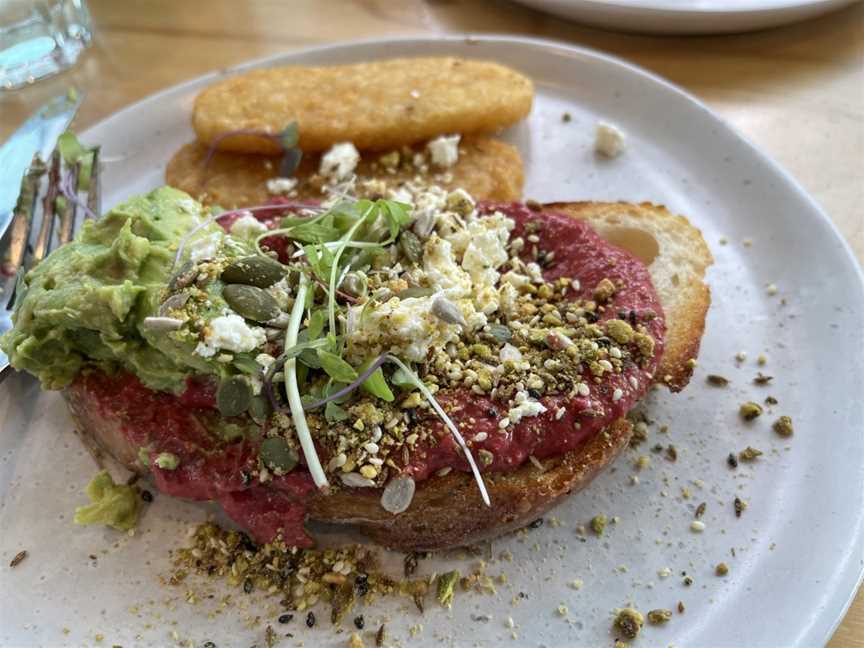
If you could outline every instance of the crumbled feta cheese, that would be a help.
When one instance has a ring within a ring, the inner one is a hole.
[[[432,140],[427,143],[427,149],[434,165],[443,168],[451,167],[457,162],[459,155],[458,147],[461,137],[459,134],[448,136],[441,136]]]
[[[279,177],[275,178],[267,179],[266,185],[267,191],[272,195],[283,195],[288,194],[295,190],[298,182],[297,178],[290,178]]]
[[[319,169],[320,174],[327,177],[332,181],[340,181],[348,179],[353,173],[360,159],[359,153],[353,144],[349,142],[335,144],[322,156]]]
[[[463,217],[466,218],[473,214],[476,204],[473,198],[464,189],[458,188],[448,194],[446,204],[447,209],[458,214]]]
[[[597,123],[595,139],[595,148],[596,152],[605,157],[610,158],[618,157],[625,150],[625,135],[620,129],[613,125],[601,121]]]
[[[427,277],[434,286],[443,290],[449,298],[454,299],[470,296],[472,284],[470,275],[461,267],[457,263],[454,257],[451,242],[433,234],[427,241],[424,248],[423,267]]]
[[[530,398],[526,391],[518,391],[514,399],[515,405],[509,409],[508,414],[509,421],[514,424],[518,423],[521,419],[529,417],[534,417],[546,411],[546,407],[539,402]]]
[[[522,360],[522,354],[517,347],[507,343],[500,349],[500,359],[502,363],[507,361],[518,362]]]
[[[194,262],[214,258],[222,243],[224,235],[221,231],[215,231],[202,236],[197,236],[192,241],[187,244],[187,248],[190,260]]]
[[[263,346],[266,342],[266,336],[264,330],[259,327],[250,327],[240,315],[230,314],[217,317],[211,320],[205,330],[205,339],[197,345],[195,352],[203,357],[212,357],[218,348],[236,352],[248,352]]]
[[[255,361],[265,370],[269,368],[276,360],[276,358],[269,354],[265,353],[261,353],[256,356]]]
[[[230,230],[230,234],[236,238],[245,239],[252,239],[267,231],[268,227],[254,217],[251,213],[245,213],[232,224]]]

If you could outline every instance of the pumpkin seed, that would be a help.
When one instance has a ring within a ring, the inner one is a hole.
[[[399,248],[411,264],[418,264],[422,261],[423,255],[423,246],[417,235],[410,231],[406,230],[400,234],[399,241]]]
[[[228,284],[241,284],[254,286],[260,288],[266,288],[278,282],[285,274],[283,267],[276,261],[260,255],[254,255],[238,259],[226,266],[221,275],[221,280]]]
[[[171,292],[175,292],[192,284],[196,280],[198,273],[197,265],[192,261],[186,261],[181,267],[169,280],[168,287]]]
[[[497,342],[508,343],[512,338],[512,332],[506,325],[496,324],[489,324],[489,333]]]
[[[285,439],[281,437],[271,437],[263,440],[260,448],[259,455],[262,461],[268,468],[286,473],[291,471],[297,466],[298,460],[298,456],[295,450],[290,447]]]
[[[223,416],[239,416],[248,410],[252,396],[251,385],[245,377],[241,376],[232,376],[221,381],[216,395],[217,405],[220,412]]]
[[[251,417],[256,421],[264,421],[268,419],[272,412],[272,407],[268,398],[262,393],[251,398],[248,410]]]
[[[399,299],[420,298],[431,296],[436,292],[434,288],[412,287],[399,291],[396,295]]]
[[[259,322],[265,322],[275,319],[281,312],[275,299],[263,289],[255,286],[240,284],[228,284],[223,289],[222,296],[233,310],[245,318]]]

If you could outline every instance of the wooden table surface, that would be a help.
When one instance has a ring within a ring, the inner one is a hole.
[[[501,0],[242,0],[146,0],[89,0],[95,26],[95,43],[71,72],[0,98],[0,142],[40,104],[73,81],[89,94],[76,123],[80,129],[153,92],[211,70],[259,57],[315,44],[378,36],[494,32],[544,36],[606,51],[650,69],[695,94],[791,172],[822,205],[862,260],[864,255],[864,3],[807,23],[753,34],[716,37],[645,37],[588,29]],[[864,597],[861,593],[830,643],[830,648],[864,648]]]

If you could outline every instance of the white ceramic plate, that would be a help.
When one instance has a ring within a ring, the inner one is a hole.
[[[643,645],[714,646],[816,646],[828,639],[850,601],[862,571],[862,512],[864,508],[864,413],[862,395],[864,283],[849,250],[821,210],[788,175],[696,100],[648,73],[598,53],[543,41],[487,37],[468,39],[376,41],[302,51],[239,68],[288,63],[338,63],[396,56],[453,54],[494,59],[515,67],[534,78],[538,97],[529,120],[505,135],[520,147],[527,169],[527,196],[543,200],[581,199],[655,201],[687,215],[701,228],[717,259],[708,276],[714,295],[698,369],[690,387],[677,397],[656,391],[645,405],[656,424],[642,449],[628,452],[586,491],[569,499],[543,527],[494,541],[490,556],[511,550],[514,561],[490,560],[489,574],[508,574],[496,595],[462,594],[451,612],[430,604],[422,618],[409,603],[381,603],[365,611],[368,628],[388,617],[391,636],[411,645],[611,645],[611,611],[630,602],[642,610],[687,606],[664,627],[645,627]],[[207,619],[209,601],[193,607],[184,601],[186,589],[161,586],[157,576],[168,572],[167,548],[181,545],[186,527],[205,518],[208,507],[157,496],[135,537],[71,525],[71,514],[95,468],[79,444],[58,394],[41,392],[31,380],[16,375],[0,389],[0,558],[0,645],[83,645],[104,633],[104,645],[167,645],[174,633],[198,646],[210,639],[220,646],[263,644],[264,624],[247,628],[244,613],[232,611]],[[220,76],[213,74],[166,91],[126,109],[84,133],[85,141],[104,145],[106,206],[161,183],[164,163],[178,146],[192,138],[188,115],[195,93]],[[616,161],[597,160],[593,153],[593,130],[599,117],[615,123],[628,134],[628,150]],[[334,634],[328,623],[309,632],[297,619],[289,626],[273,626],[296,636],[280,645],[345,645],[346,633]],[[781,403],[748,427],[736,416],[739,403],[770,394]],[[579,538],[574,529],[601,512],[618,518],[602,538]],[[751,444],[766,453],[757,463],[728,469],[726,455]],[[421,574],[472,563],[452,556],[421,561]],[[275,607],[235,592],[235,597],[268,622],[275,621]],[[781,413],[793,416],[796,436],[783,441],[769,425]],[[675,444],[679,457],[674,464],[648,450],[654,443]],[[703,534],[688,530],[697,504],[707,502]],[[726,390],[705,386],[706,373],[725,374],[732,382]],[[653,463],[630,484],[638,454],[650,454]],[[755,387],[750,381],[759,369],[776,377],[770,387]],[[22,548],[30,551],[28,559],[11,571],[7,562]],[[750,503],[740,520],[732,514],[735,495]],[[714,566],[721,561],[731,566],[727,578],[714,576]],[[409,641],[408,628],[420,622],[425,630]],[[733,355],[746,349],[749,359],[736,367]],[[695,581],[689,588],[681,583],[685,570]],[[766,294],[768,283],[777,283],[779,295]],[[754,362],[761,352],[769,358],[764,368]],[[512,639],[507,618],[513,618],[517,640]],[[665,566],[673,572],[667,579],[657,575]],[[581,578],[581,590],[567,584]]]
[[[857,0],[515,0],[525,5],[572,20],[609,29],[645,33],[668,34],[704,34],[745,32],[783,25],[815,17],[851,4]]]

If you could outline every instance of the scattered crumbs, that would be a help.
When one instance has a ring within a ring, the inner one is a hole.
[[[683,581],[682,581],[684,585],[690,587],[693,583],[693,578],[688,575],[689,576],[684,576]]]
[[[746,247],[751,247],[753,243],[752,239],[748,238],[744,238],[746,239],[743,239],[742,244]]]
[[[637,470],[642,470],[648,468],[651,464],[651,460],[650,456],[646,455],[642,455],[637,458],[634,465]]]
[[[62,633],[67,636],[71,633],[71,629],[67,627],[63,627],[62,629]]]
[[[765,403],[769,405],[777,405],[779,402],[776,398],[770,395],[765,399]]]
[[[382,624],[379,628],[376,634],[375,641],[376,648],[382,648],[387,638],[386,633],[386,625]]]
[[[685,610],[685,606],[683,602],[679,601],[677,605],[677,609],[679,613],[683,614]]]
[[[668,432],[669,428],[669,426],[667,425],[662,425],[661,427],[660,425],[659,431],[660,433],[665,434]]]
[[[550,516],[549,521],[551,527],[556,528],[560,527],[561,524],[560,519],[555,516]]]
[[[697,519],[701,518],[704,514],[707,507],[707,503],[705,502],[701,502],[697,507],[695,513],[695,518]]]
[[[572,115],[568,112],[564,112],[561,117],[562,122],[567,123],[571,122],[572,120]]]
[[[697,533],[700,533],[704,531],[706,527],[705,523],[700,520],[693,520],[690,524],[690,530]]]
[[[102,634],[97,634],[94,636],[94,640],[97,642],[102,642],[104,639],[104,635]]]
[[[665,609],[656,609],[648,612],[647,617],[648,622],[653,625],[659,625],[667,623],[672,617],[672,611]]]
[[[705,378],[710,385],[720,387],[724,387],[730,383],[728,379],[722,376],[714,374],[710,374]]]
[[[767,364],[767,356],[764,354],[760,354],[757,358],[757,364],[761,366],[763,366]]]
[[[719,577],[723,577],[727,575],[729,571],[728,565],[724,561],[716,565],[715,574]]]
[[[513,555],[510,551],[506,549],[499,553],[499,559],[509,562],[513,562]]]
[[[789,437],[793,435],[794,430],[791,417],[783,415],[773,423],[772,428],[777,434],[783,437]]]
[[[773,283],[769,283],[766,289],[767,294],[771,296],[776,295],[778,292],[778,287]]]
[[[762,406],[752,401],[749,401],[742,404],[739,408],[739,416],[746,421],[752,421],[759,417],[763,412]]]
[[[348,648],[364,648],[364,643],[362,639],[358,633],[354,632],[350,636],[348,643]]]
[[[750,446],[747,446],[744,450],[740,451],[738,456],[739,460],[747,462],[755,461],[758,457],[763,455],[763,452],[757,449]]]
[[[668,567],[664,567],[659,570],[658,571],[657,573],[660,578],[665,578],[669,577],[672,573],[672,570]]]
[[[736,496],[733,501],[733,505],[735,513],[735,516],[740,518],[742,513],[747,507],[747,503]]]
[[[566,605],[562,604],[561,604],[556,608],[556,612],[558,616],[562,617],[566,617],[568,613],[568,609]]]
[[[753,380],[754,383],[758,385],[767,385],[773,380],[773,376],[764,375],[760,372],[757,372],[757,376]]]
[[[774,542],[772,542],[769,546],[769,550],[773,551],[776,547],[776,543]]]
[[[727,457],[727,463],[729,467],[734,469],[738,467],[738,460],[735,454],[733,453],[729,453]]]
[[[423,624],[417,623],[409,627],[409,633],[412,638],[417,636],[423,632]]]
[[[728,237],[724,236],[720,236],[719,241],[720,245],[727,245],[728,243]]]
[[[597,123],[595,134],[595,151],[600,155],[609,159],[616,158],[624,152],[625,146],[625,135],[620,129],[613,125],[601,121]]]
[[[624,608],[616,611],[616,616],[613,622],[613,630],[619,635],[628,639],[635,639],[644,623],[644,617],[639,611],[632,608]]]
[[[568,583],[569,587],[570,587],[575,590],[580,590],[583,586],[583,580],[578,578],[573,580]]]
[[[640,480],[639,479],[638,475],[631,475],[629,478],[631,485],[638,485]]]
[[[598,536],[602,536],[603,533],[607,524],[607,516],[604,514],[597,514],[590,522],[590,526],[593,532]]]
[[[735,360],[738,362],[742,362],[746,361],[747,355],[746,351],[741,350],[735,354]]]
[[[10,568],[14,568],[26,559],[28,555],[28,550],[22,550],[15,555],[9,564]]]
[[[677,450],[675,446],[671,444],[667,446],[665,456],[668,461],[673,462],[677,461],[678,455]]]

